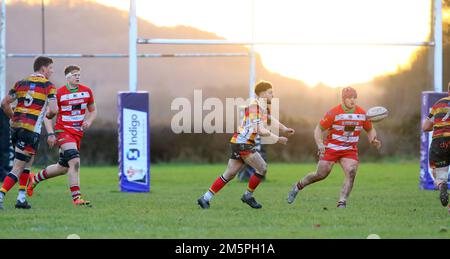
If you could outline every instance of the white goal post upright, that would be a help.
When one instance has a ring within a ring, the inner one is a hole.
[[[437,92],[442,92],[443,90],[443,41],[442,36],[443,38],[442,24],[443,20],[442,19],[442,0],[434,0],[433,23],[434,31],[433,29],[434,41],[435,44],[434,49],[434,90]]]
[[[444,89],[446,86],[443,81],[443,43],[442,38],[443,34],[442,29],[442,0],[433,0],[433,31],[434,51],[433,65],[434,67],[434,75],[433,79],[434,91],[426,91],[422,92],[421,103],[421,124],[427,119],[431,107],[441,98],[448,96],[446,89]],[[432,170],[429,165],[429,152],[432,140],[432,132],[427,132],[421,131],[420,146],[420,166],[419,189],[435,190],[436,186],[434,184],[434,178]]]
[[[129,92],[118,92],[118,106],[119,158],[119,189],[123,192],[150,192],[150,127],[149,92],[137,92],[138,86],[137,36],[138,30],[137,26],[136,5],[136,0],[130,0],[129,19]]]
[[[130,0],[129,21],[129,92],[136,92],[138,84],[137,81],[138,76],[137,65],[138,67],[137,58],[137,34],[138,32],[137,27],[136,4],[136,0]]]
[[[6,91],[6,1],[2,0],[1,8],[0,27],[0,99],[3,99],[5,95]]]

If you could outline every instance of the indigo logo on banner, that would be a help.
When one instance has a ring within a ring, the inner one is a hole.
[[[145,112],[128,109],[123,109],[123,123],[122,127],[123,137],[123,150],[124,158],[123,163],[124,173],[128,181],[139,183],[145,183],[148,181],[147,177],[148,167],[147,140],[148,114]]]
[[[140,156],[140,151],[137,149],[130,149],[127,153],[127,159],[130,160],[137,160]]]
[[[129,127],[128,130],[130,134],[131,138],[129,141],[130,141],[129,145],[137,145],[138,141],[138,132],[140,125],[140,123],[138,119],[138,115],[136,114],[132,114],[131,117],[131,122]]]

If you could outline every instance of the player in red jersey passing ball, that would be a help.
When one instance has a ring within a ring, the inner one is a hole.
[[[310,173],[294,185],[288,195],[287,200],[289,204],[293,203],[299,191],[311,184],[323,180],[328,176],[336,162],[339,162],[345,174],[345,180],[337,206],[342,209],[346,207],[348,197],[352,189],[359,164],[357,146],[360,134],[363,129],[367,132],[370,143],[378,149],[381,149],[381,143],[377,138],[377,134],[371,123],[366,116],[366,112],[360,107],[356,105],[357,94],[356,90],[350,87],[347,87],[342,90],[342,103],[327,112],[315,129],[314,134],[315,141],[318,147],[320,159],[318,163],[316,172]],[[328,130],[328,134],[324,143],[322,133]]]

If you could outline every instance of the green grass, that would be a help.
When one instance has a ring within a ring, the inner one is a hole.
[[[5,210],[0,212],[0,238],[65,238],[70,234],[77,234],[83,238],[176,238],[185,239],[208,238],[243,238],[247,239],[276,238],[365,238],[370,234],[377,234],[383,238],[450,238],[450,216],[438,201],[438,192],[418,190],[418,162],[401,163],[361,164],[347,209],[334,208],[344,179],[342,171],[337,165],[326,180],[310,186],[300,193],[295,203],[288,205],[285,198],[293,182],[315,168],[315,164],[274,164],[269,166],[268,179],[258,187],[255,196],[264,207],[256,211],[241,202],[240,198],[247,185],[234,179],[212,200],[210,210],[200,210],[195,201],[225,169],[225,165],[152,165],[151,180],[151,192],[146,194],[128,194],[118,192],[117,171],[116,167],[82,168],[81,179],[83,195],[94,203],[94,208],[75,208],[71,203],[65,176],[42,183],[30,199],[33,209],[26,211],[14,209],[17,188],[12,189],[5,199]]]

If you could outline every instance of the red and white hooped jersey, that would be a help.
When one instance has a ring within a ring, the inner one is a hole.
[[[83,136],[83,131],[82,126],[86,112],[88,106],[94,104],[94,97],[91,89],[89,87],[79,84],[77,89],[69,89],[67,85],[60,87],[57,91],[57,98],[59,110],[55,127],[56,132],[60,131],[64,131],[79,136]]]
[[[322,130],[328,130],[328,134],[324,143],[327,149],[336,151],[347,150],[352,150],[357,151],[357,146],[362,128],[363,130],[368,131],[372,129],[372,123],[367,119],[365,110],[358,106],[351,110],[345,109],[342,104],[335,107],[326,113],[324,117],[319,124]]]

